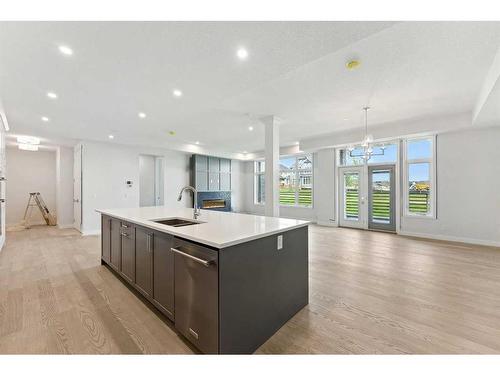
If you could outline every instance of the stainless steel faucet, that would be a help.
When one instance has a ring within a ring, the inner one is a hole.
[[[193,194],[194,217],[194,219],[197,219],[201,214],[200,210],[197,203],[197,191],[194,187],[190,186],[186,186],[182,188],[180,192],[177,200],[180,201],[181,201],[184,191],[187,190],[191,191]]]

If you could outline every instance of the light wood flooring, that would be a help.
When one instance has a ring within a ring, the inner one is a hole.
[[[409,238],[383,233],[347,229],[310,226],[310,304],[293,318],[260,348],[256,353],[323,353],[327,354],[428,353],[500,353],[500,249]],[[100,245],[98,236],[81,237],[75,230],[49,227],[34,227],[29,230],[8,232],[6,245],[0,255],[0,353],[193,353],[194,349],[178,336],[170,323],[148,306],[110,271],[100,264]]]

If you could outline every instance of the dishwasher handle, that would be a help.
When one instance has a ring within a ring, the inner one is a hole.
[[[188,258],[194,261],[204,265],[204,266],[209,267],[212,263],[213,265],[213,261],[209,260],[209,261],[199,258],[184,252],[179,249],[180,247],[175,248],[173,247],[172,246],[171,251],[172,251]]]

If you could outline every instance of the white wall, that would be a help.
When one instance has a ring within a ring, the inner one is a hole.
[[[28,151],[22,151],[15,147],[7,147],[6,152],[6,159],[7,165],[6,176],[7,180],[6,189],[6,219],[7,225],[16,225],[21,223],[29,197],[29,192],[40,192],[48,208],[52,213],[56,212],[56,151],[44,151],[40,150],[36,152]],[[31,223],[36,224],[40,224],[45,223],[41,214],[37,208],[34,208]]]
[[[245,211],[245,196],[247,188],[245,181],[244,183],[245,169],[245,165],[247,162],[236,160],[231,160],[231,208],[233,212],[241,212]]]
[[[141,207],[150,206],[155,206],[155,157],[151,155],[139,155],[139,183],[140,205]]]
[[[59,228],[68,228],[73,227],[74,216],[73,215],[73,162],[74,152],[72,148],[66,147],[58,147],[56,154],[56,204],[57,222]]]
[[[437,137],[437,220],[430,219],[403,217],[401,221],[401,232],[441,239],[448,239],[490,245],[500,246],[500,128],[487,128],[442,134]]]
[[[6,171],[6,157],[5,134],[5,129],[3,121],[0,115],[0,177],[5,177]],[[0,251],[1,251],[5,242],[6,216],[6,203],[0,203],[1,210],[0,215]],[[6,185],[5,181],[0,181],[0,199],[5,199],[6,197],[5,187]],[[2,111],[1,101],[0,103],[0,111]]]
[[[189,155],[181,152],[150,148],[116,145],[94,142],[83,142],[82,189],[82,233],[87,234],[98,233],[100,229],[100,215],[94,211],[98,208],[116,208],[139,207],[139,154],[146,154],[164,157],[164,202],[165,206],[182,204],[189,207],[192,203],[185,195],[182,203],[177,202],[178,193],[182,187],[189,184]],[[132,181],[132,187],[126,187],[126,180]]]

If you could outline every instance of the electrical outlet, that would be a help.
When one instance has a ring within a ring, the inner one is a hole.
[[[281,250],[283,247],[283,236],[281,235],[280,234],[277,238],[277,250]]]

